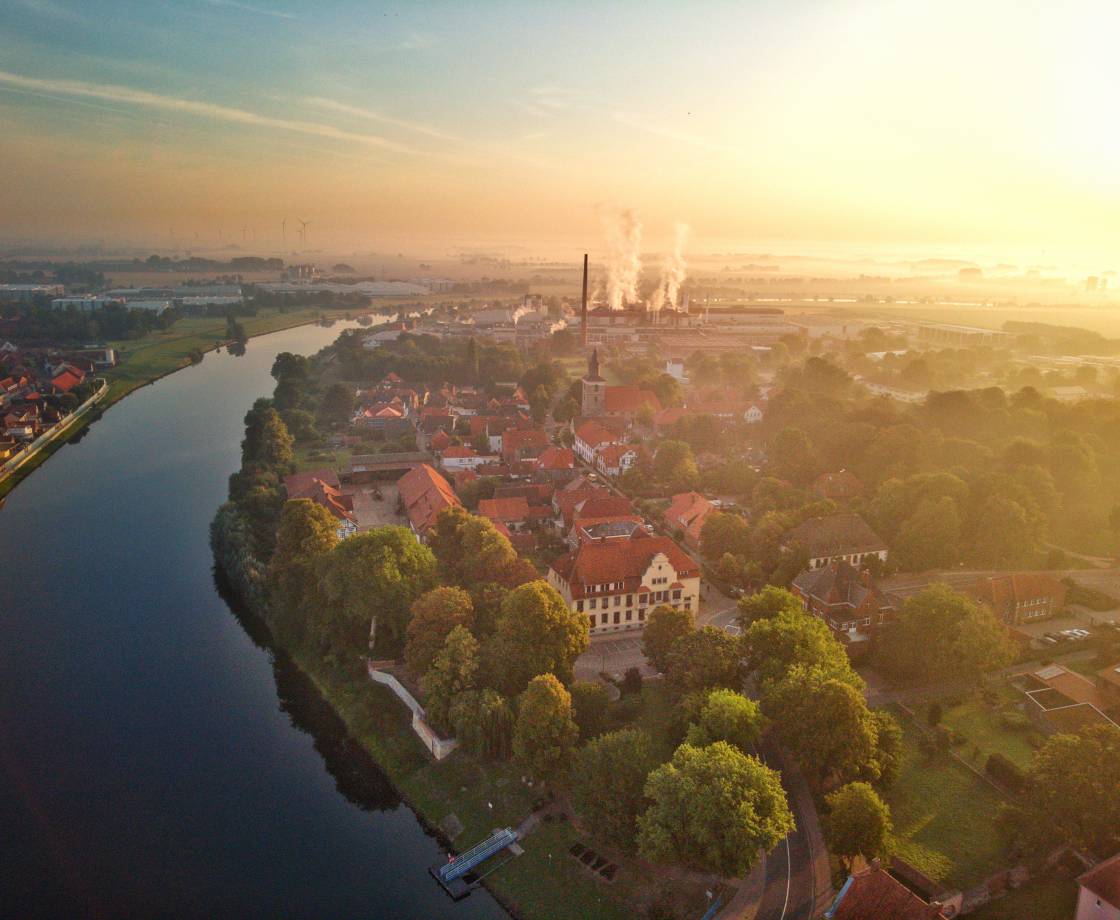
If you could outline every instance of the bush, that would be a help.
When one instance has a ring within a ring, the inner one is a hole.
[[[996,752],[989,755],[985,767],[986,774],[992,779],[1011,791],[1017,793],[1023,789],[1025,782],[1025,777],[1023,773],[1015,764],[1002,754]]]
[[[1006,728],[1015,731],[1023,731],[1029,728],[1031,725],[1030,719],[1023,713],[1014,710],[1003,712],[1000,717],[1001,724]]]
[[[636,695],[641,693],[643,684],[643,679],[639,668],[635,667],[631,667],[625,672],[621,686],[621,693],[625,696]]]

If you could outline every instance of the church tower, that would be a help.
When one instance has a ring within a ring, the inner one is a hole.
[[[588,364],[588,373],[581,379],[582,389],[582,402],[581,413],[585,418],[605,415],[605,402],[606,382],[599,372],[599,360],[596,348],[590,356]]]

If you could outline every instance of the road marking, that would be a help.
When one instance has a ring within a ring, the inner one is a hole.
[[[787,881],[785,899],[779,920],[784,920],[788,907],[791,888],[792,867],[789,840],[788,835],[785,840],[787,859]]]

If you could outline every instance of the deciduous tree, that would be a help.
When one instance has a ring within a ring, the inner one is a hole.
[[[578,739],[578,728],[574,722],[570,694],[553,674],[540,674],[531,680],[519,699],[518,709],[513,738],[513,754],[518,766],[536,781],[552,781],[564,774],[569,767]]]
[[[473,606],[470,595],[461,588],[447,587],[438,587],[418,597],[411,606],[411,616],[407,625],[404,658],[407,668],[414,677],[420,677],[428,671],[448,635],[455,626],[462,625],[469,629],[473,623]]]
[[[667,668],[670,650],[677,641],[695,629],[692,611],[674,608],[668,605],[659,605],[649,613],[642,637],[642,647],[643,653],[652,666],[659,672],[664,672]]]
[[[453,702],[458,695],[474,689],[476,673],[478,669],[478,642],[465,626],[457,625],[450,631],[429,670],[421,678],[421,689],[425,698],[425,713],[428,721],[438,729],[445,731],[452,727],[451,712]]]
[[[722,630],[711,626],[706,626],[685,635],[675,642],[668,653],[665,673],[667,685],[677,694],[682,696],[693,692],[722,687],[733,689],[741,689],[744,677],[741,648],[739,642]]]
[[[657,764],[650,738],[645,732],[635,728],[628,728],[600,736],[587,743],[576,755],[571,777],[571,796],[574,807],[586,826],[597,836],[627,851],[634,849],[638,818],[651,803],[644,791],[650,772]]]
[[[825,798],[829,810],[823,822],[830,851],[846,859],[849,869],[853,857],[862,856],[868,859],[885,855],[892,830],[889,808],[868,783],[858,781],[847,784]]]
[[[725,742],[718,742],[702,749],[686,744],[678,748],[672,760],[651,772],[644,792],[653,802],[638,821],[638,846],[642,855],[655,861],[672,862],[726,877],[744,876],[754,864],[760,850],[769,851],[796,827],[777,772]]]
[[[421,594],[434,586],[436,575],[435,558],[427,547],[419,544],[409,530],[391,525],[355,535],[340,543],[324,561],[319,581],[322,604],[317,619],[323,633],[342,649],[357,650],[366,649],[372,622],[386,648],[398,648],[403,638],[411,604]]]
[[[761,735],[765,720],[757,703],[737,691],[726,689],[716,689],[709,693],[701,709],[698,721],[690,726],[686,737],[687,743],[697,747],[703,747],[718,741],[725,741],[747,753]]]
[[[511,590],[503,602],[497,626],[488,647],[490,680],[509,696],[521,691],[531,679],[540,674],[551,673],[565,682],[570,681],[574,660],[587,649],[589,641],[589,627],[586,617],[571,610],[555,589],[540,579]]]

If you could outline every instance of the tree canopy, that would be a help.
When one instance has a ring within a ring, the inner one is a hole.
[[[985,672],[1010,664],[1014,657],[1015,647],[989,609],[943,584],[936,584],[907,599],[900,610],[898,623],[884,634],[880,655],[881,662],[895,673],[932,680],[960,679],[978,683]]]
[[[492,683],[510,695],[520,692],[533,677],[546,673],[554,674],[563,682],[570,681],[574,661],[589,645],[589,627],[586,617],[571,610],[556,590],[541,579],[520,586],[509,592],[503,601],[496,628],[487,648],[489,674]]]
[[[641,855],[656,861],[677,863],[725,877],[744,876],[753,866],[760,850],[768,851],[794,830],[794,823],[778,773],[723,741],[701,748],[686,744],[679,747],[670,761],[651,772],[644,793],[653,802],[638,821],[638,842]]]
[[[531,680],[519,700],[513,739],[513,754],[517,765],[535,780],[546,781],[555,780],[567,771],[578,740],[578,728],[574,722],[570,694],[553,674],[539,674]]]
[[[462,625],[469,629],[473,625],[474,611],[470,595],[464,589],[444,586],[432,589],[419,597],[412,603],[411,614],[406,630],[404,657],[406,666],[413,676],[418,677],[427,672],[448,635],[455,626]]]
[[[694,630],[694,621],[692,611],[674,608],[669,605],[659,605],[649,612],[642,637],[642,647],[643,653],[652,666],[659,672],[664,672],[668,666],[669,654],[677,641]]]
[[[657,764],[650,737],[638,728],[627,728],[600,736],[587,743],[577,754],[571,776],[571,795],[574,807],[588,828],[593,829],[596,835],[625,850],[633,850],[637,831],[637,820],[651,802],[644,793],[649,773]]]

